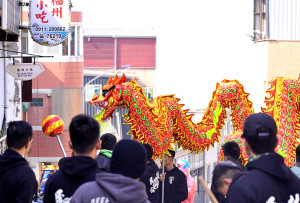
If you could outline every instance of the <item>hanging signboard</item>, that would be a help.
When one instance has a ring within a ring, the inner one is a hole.
[[[44,71],[44,70],[43,66],[39,63],[34,64],[26,63],[21,63],[11,64],[11,63],[7,65],[6,70],[7,72],[15,78],[23,81],[30,80],[36,77],[42,72]]]
[[[70,16],[71,8],[70,10],[71,0],[31,0],[29,6],[30,7],[29,16],[30,32],[32,36],[33,40],[39,44],[47,46],[53,46],[57,45],[61,43],[66,39],[69,32],[70,24]]]

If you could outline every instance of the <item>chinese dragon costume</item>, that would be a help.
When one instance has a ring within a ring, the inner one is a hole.
[[[127,133],[132,135],[134,139],[142,143],[150,143],[154,150],[154,157],[162,157],[163,153],[168,153],[168,149],[172,149],[172,143],[177,142],[179,146],[186,150],[198,152],[207,150],[217,142],[219,142],[220,135],[220,131],[223,127],[227,108],[231,109],[232,124],[235,132],[227,137],[224,142],[233,140],[238,141],[241,147],[243,161],[245,163],[247,159],[245,151],[243,149],[243,141],[241,137],[241,133],[243,129],[243,124],[248,115],[254,113],[252,103],[248,98],[249,94],[244,91],[244,87],[236,80],[224,80],[220,83],[216,83],[216,88],[200,122],[196,123],[192,121],[193,114],[188,114],[189,109],[183,109],[184,104],[179,103],[180,100],[173,95],[166,95],[157,97],[150,101],[145,95],[139,84],[133,79],[126,83],[126,77],[123,73],[122,77],[116,76],[108,80],[107,84],[102,87],[103,95],[94,95],[90,103],[99,108],[103,108],[101,114],[94,116],[98,120],[105,120],[110,117],[116,108],[127,108],[128,112],[125,115],[125,124],[130,124],[131,130]],[[273,116],[277,123],[278,129],[279,144],[276,150],[285,157],[286,164],[289,164],[295,157],[295,148],[298,143],[299,136],[296,131],[300,129],[300,86],[299,81],[295,80],[281,78],[277,78],[270,82],[271,86],[267,92],[270,96],[266,100],[266,107],[262,111]]]

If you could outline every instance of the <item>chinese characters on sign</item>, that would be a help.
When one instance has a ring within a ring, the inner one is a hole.
[[[38,63],[34,64],[25,63],[21,63],[11,64],[11,63],[7,65],[6,70],[9,74],[11,74],[14,78],[25,81],[28,80],[30,80],[34,78],[44,71],[44,69],[42,65]]]
[[[30,31],[33,39],[38,43],[42,45],[51,46],[57,45],[61,43],[67,36],[69,31],[70,9],[70,0],[31,0],[30,5]]]
[[[17,76],[20,77],[32,77],[33,73],[33,69],[31,68],[25,68],[27,69],[22,68],[18,68],[17,71]]]

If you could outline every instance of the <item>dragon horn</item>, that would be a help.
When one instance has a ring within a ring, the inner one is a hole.
[[[112,83],[113,81],[112,77],[110,77],[107,83],[108,84]]]
[[[121,78],[118,83],[118,84],[122,84],[122,83],[126,82],[126,77],[124,73],[123,74]]]
[[[113,84],[116,85],[117,85],[120,78],[119,79],[118,75],[116,75],[113,81]]]

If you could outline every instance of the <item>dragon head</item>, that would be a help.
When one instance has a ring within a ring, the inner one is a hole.
[[[94,106],[94,107],[99,108],[103,108],[103,109],[101,113],[102,114],[101,121],[113,116],[112,115],[113,113],[116,108],[122,106],[124,102],[122,96],[124,85],[122,85],[122,83],[126,82],[126,76],[123,74],[121,78],[116,75],[114,78],[110,77],[107,83],[107,84],[102,87],[102,95],[94,95],[92,100],[88,102]]]

